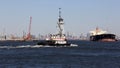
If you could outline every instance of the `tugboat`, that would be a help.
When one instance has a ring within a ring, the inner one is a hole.
[[[107,33],[107,31],[104,31],[100,29],[97,27],[96,30],[92,31],[90,31],[90,41],[97,41],[110,42],[117,41],[116,36],[115,34]]]
[[[57,26],[58,24],[58,30],[59,30],[57,34],[50,34],[48,39],[47,37],[45,41],[39,42],[36,44],[41,45],[46,46],[44,45],[53,46],[71,46],[73,44],[69,43],[68,42],[64,33],[64,25],[63,18],[61,16],[61,8],[59,8],[59,16]]]

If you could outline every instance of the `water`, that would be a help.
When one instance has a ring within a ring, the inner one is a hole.
[[[0,68],[120,68],[120,41],[116,42],[98,42],[82,41],[76,40],[78,41],[69,41],[78,45],[78,47],[44,47],[38,46],[36,45],[37,41],[29,42],[21,42],[15,41],[17,42],[8,41],[0,42]]]

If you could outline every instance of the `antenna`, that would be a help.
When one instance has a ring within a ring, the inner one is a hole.
[[[59,8],[59,18],[61,18],[61,8]]]

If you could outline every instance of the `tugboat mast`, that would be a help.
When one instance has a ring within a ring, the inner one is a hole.
[[[61,18],[61,8],[59,8],[59,18]]]
[[[58,32],[59,35],[61,36],[59,37],[64,36],[64,24],[63,20],[61,16],[61,8],[59,8],[59,16],[58,21],[57,25],[58,23],[59,33]]]

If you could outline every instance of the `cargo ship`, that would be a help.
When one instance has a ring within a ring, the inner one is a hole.
[[[117,41],[116,36],[115,34],[109,33],[106,31],[104,31],[100,29],[97,27],[96,30],[92,31],[90,31],[90,41],[97,41],[110,42]]]
[[[60,12],[61,8],[59,8],[59,16],[57,25],[58,27],[58,33],[56,34],[50,34],[48,39],[47,37],[45,41],[38,42],[37,44],[39,45],[43,45],[56,46],[74,46],[72,44],[67,41],[64,31],[64,22],[62,17],[61,16],[61,10]]]

